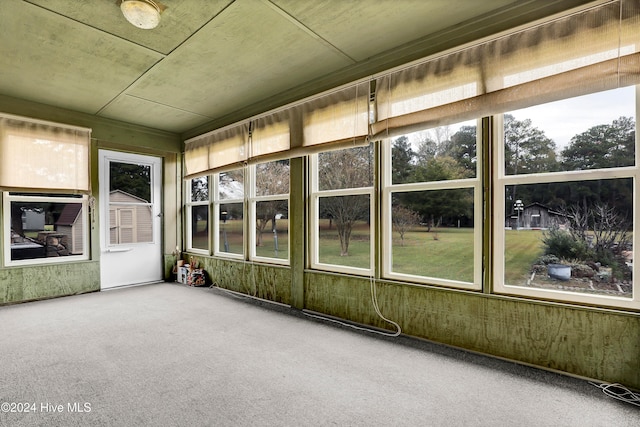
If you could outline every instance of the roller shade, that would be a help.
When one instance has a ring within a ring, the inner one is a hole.
[[[369,81],[349,86],[265,115],[243,124],[211,132],[185,141],[185,157],[186,179],[230,169],[238,167],[241,162],[254,163],[301,156],[320,151],[368,144],[369,124]]]
[[[24,189],[48,191],[55,190],[62,190],[70,192],[90,192],[89,168],[89,153],[91,133],[90,129],[34,120],[22,117],[0,114],[0,187],[7,189]]]
[[[288,157],[287,152],[291,147],[290,124],[289,110],[280,112],[256,119],[252,122],[251,139],[251,153],[250,158],[252,162],[264,160],[274,160],[277,158]]]
[[[245,123],[211,132],[185,141],[185,158],[186,178],[191,178],[227,168],[237,167],[248,159],[248,146],[249,124]]]
[[[627,0],[611,2],[564,17],[544,23],[399,70],[382,76],[376,80],[377,121],[372,126],[373,137],[398,135],[422,128],[444,125],[556,100],[639,83],[638,53],[640,46],[638,26],[638,1]]]
[[[343,143],[359,145],[364,144],[369,133],[369,82],[357,84],[306,102],[299,107],[301,112],[303,133],[302,147],[308,148],[325,144],[339,144]]]

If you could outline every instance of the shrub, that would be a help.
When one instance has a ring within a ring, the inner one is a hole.
[[[545,255],[553,255],[561,259],[573,259],[586,260],[591,258],[594,256],[590,252],[588,245],[585,241],[578,239],[571,233],[561,230],[558,228],[552,228],[544,231],[542,241],[545,246],[544,251]]]

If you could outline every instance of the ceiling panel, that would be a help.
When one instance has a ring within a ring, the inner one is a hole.
[[[168,54],[229,5],[234,0],[163,0],[162,4],[168,7],[162,12],[160,24],[152,31],[137,28],[128,23],[121,12],[118,0],[99,0],[81,1],[59,0],[25,0],[28,2],[55,13],[148,48],[164,54]]]
[[[203,116],[169,106],[148,101],[128,95],[124,95],[117,98],[100,112],[99,116],[131,123],[136,123],[145,126],[158,129],[158,123],[162,123],[161,129],[176,133],[180,133],[186,129],[189,129],[211,120],[213,117]]]
[[[7,95],[84,112],[95,113],[115,96],[126,88],[163,56],[159,54],[106,34],[59,15],[50,13],[29,3],[3,0],[3,8],[7,1],[15,3],[11,14],[0,12],[0,93]]]
[[[558,0],[553,2],[530,0],[161,0],[167,7],[157,28],[149,31],[136,28],[123,19],[117,0],[0,0],[0,95],[31,101],[190,136],[216,128],[353,81],[455,46],[589,2],[585,0]]]
[[[287,19],[266,3],[254,0],[235,1],[208,25],[202,29],[138,81],[127,93],[134,96],[207,116],[218,116],[268,97],[290,88],[293,83],[307,81],[352,64],[349,59]]]
[[[380,0],[376,1],[368,0],[321,0],[311,1],[289,0],[271,0],[285,12],[293,16],[307,27],[351,57],[359,61],[428,35],[509,4],[517,0],[486,0],[480,1],[458,0]]]

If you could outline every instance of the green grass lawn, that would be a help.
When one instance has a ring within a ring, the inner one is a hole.
[[[422,228],[417,231],[406,232],[403,242],[396,232],[393,236],[392,261],[392,270],[397,273],[407,274],[468,282],[473,282],[474,268],[474,243],[473,228],[441,228],[427,233],[426,228]]]
[[[504,255],[505,265],[505,284],[512,285],[521,285],[525,284],[530,275],[531,267],[535,260],[543,254],[542,231],[538,230],[505,230],[505,251]]]
[[[369,225],[363,221],[355,224],[353,228],[349,245],[348,256],[340,256],[341,250],[339,236],[335,224],[330,226],[328,220],[321,220],[319,226],[319,261],[320,263],[370,269],[370,233]]]

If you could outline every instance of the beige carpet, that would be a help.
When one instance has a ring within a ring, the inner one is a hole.
[[[385,338],[312,319],[296,311],[235,298],[218,290],[165,283],[0,307],[1,342],[0,347],[0,426],[204,426],[640,426],[640,408],[609,398],[588,382],[407,338]],[[5,412],[7,402],[17,412]]]

